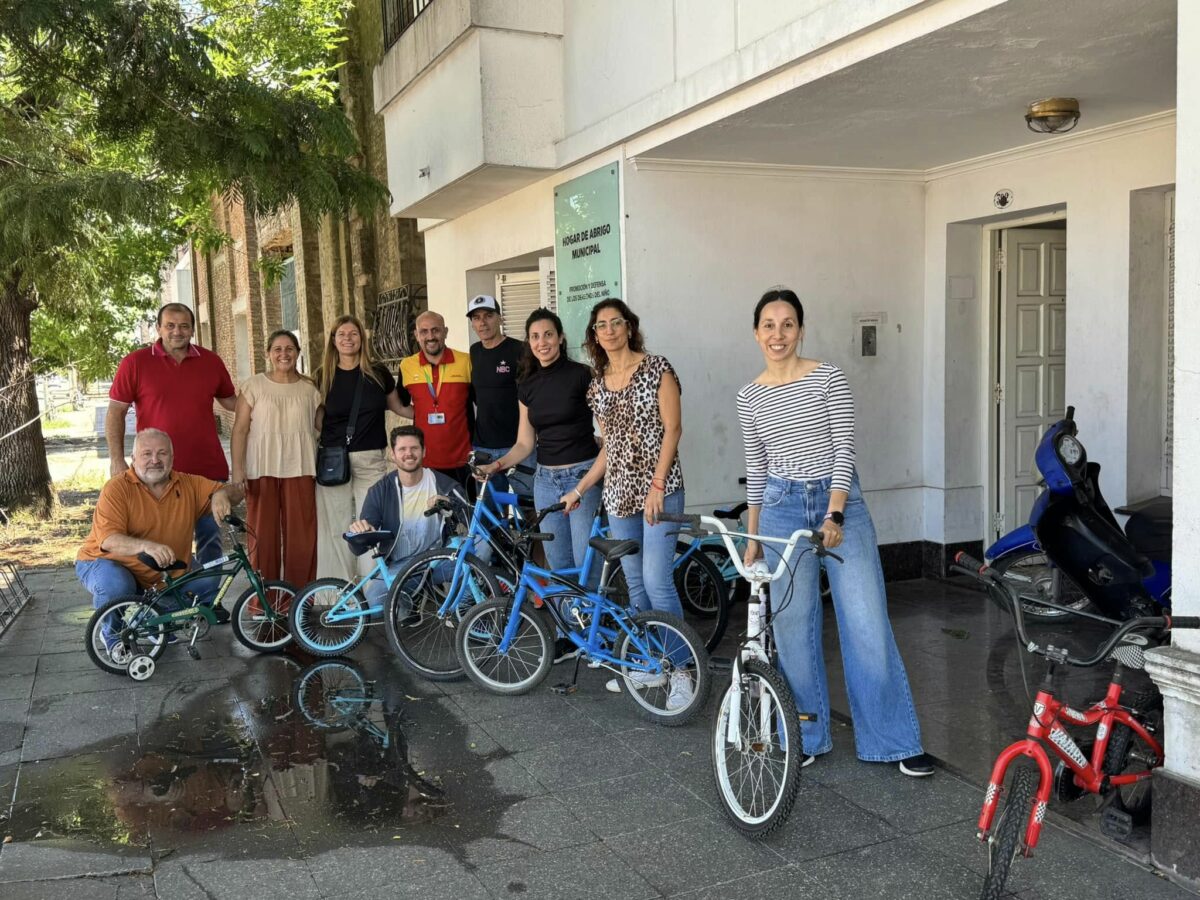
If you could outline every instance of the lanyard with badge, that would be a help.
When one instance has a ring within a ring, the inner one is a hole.
[[[439,394],[444,381],[444,363],[437,366],[438,379],[436,389],[429,374],[422,365],[421,371],[432,399],[434,409],[427,416],[427,425],[445,425],[445,414],[439,410]]]

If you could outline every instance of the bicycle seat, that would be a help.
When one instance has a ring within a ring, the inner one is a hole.
[[[741,516],[747,510],[748,505],[744,502],[731,507],[714,509],[713,517],[724,520],[739,520]]]
[[[351,547],[362,552],[372,549],[392,537],[392,533],[388,530],[376,530],[361,533],[345,532],[343,537]]]
[[[615,561],[625,556],[638,553],[640,548],[638,542],[634,540],[617,540],[594,537],[589,540],[589,545],[600,553],[608,561]]]
[[[148,554],[143,552],[136,555],[137,559],[144,565],[158,572],[164,572],[181,570],[187,568],[186,564],[179,560],[173,562],[166,566],[161,566]]]

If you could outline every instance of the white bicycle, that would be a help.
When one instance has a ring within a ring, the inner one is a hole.
[[[791,690],[776,664],[769,585],[790,572],[790,562],[799,545],[841,562],[841,558],[823,548],[820,533],[801,528],[785,539],[732,531],[719,519],[707,516],[663,514],[661,520],[681,523],[696,536],[717,535],[725,542],[731,560],[750,587],[746,633],[733,660],[731,681],[718,705],[710,742],[714,773],[723,807],[734,826],[747,837],[764,838],[787,821],[798,793],[800,770],[805,757],[800,732],[800,721],[815,721],[815,714],[798,711]],[[739,538],[781,546],[779,562],[772,571],[762,558],[747,569],[733,539]]]

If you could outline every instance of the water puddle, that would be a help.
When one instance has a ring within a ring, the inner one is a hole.
[[[322,660],[303,667],[285,657],[230,661],[246,668],[228,682],[137,686],[138,734],[57,759],[21,764],[11,817],[0,825],[11,841],[75,841],[92,849],[152,846],[156,856],[198,846],[245,856],[289,856],[334,846],[402,841],[451,849],[460,823],[469,821],[472,835],[495,835],[504,808],[523,798],[498,792],[486,767],[497,755],[475,752],[465,722],[452,703],[405,679],[388,660]]]

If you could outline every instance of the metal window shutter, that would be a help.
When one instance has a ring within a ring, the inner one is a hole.
[[[507,336],[523,341],[525,337],[525,323],[529,315],[542,305],[541,292],[541,274],[536,272],[503,273],[496,277],[496,296],[501,305],[503,331]]]

